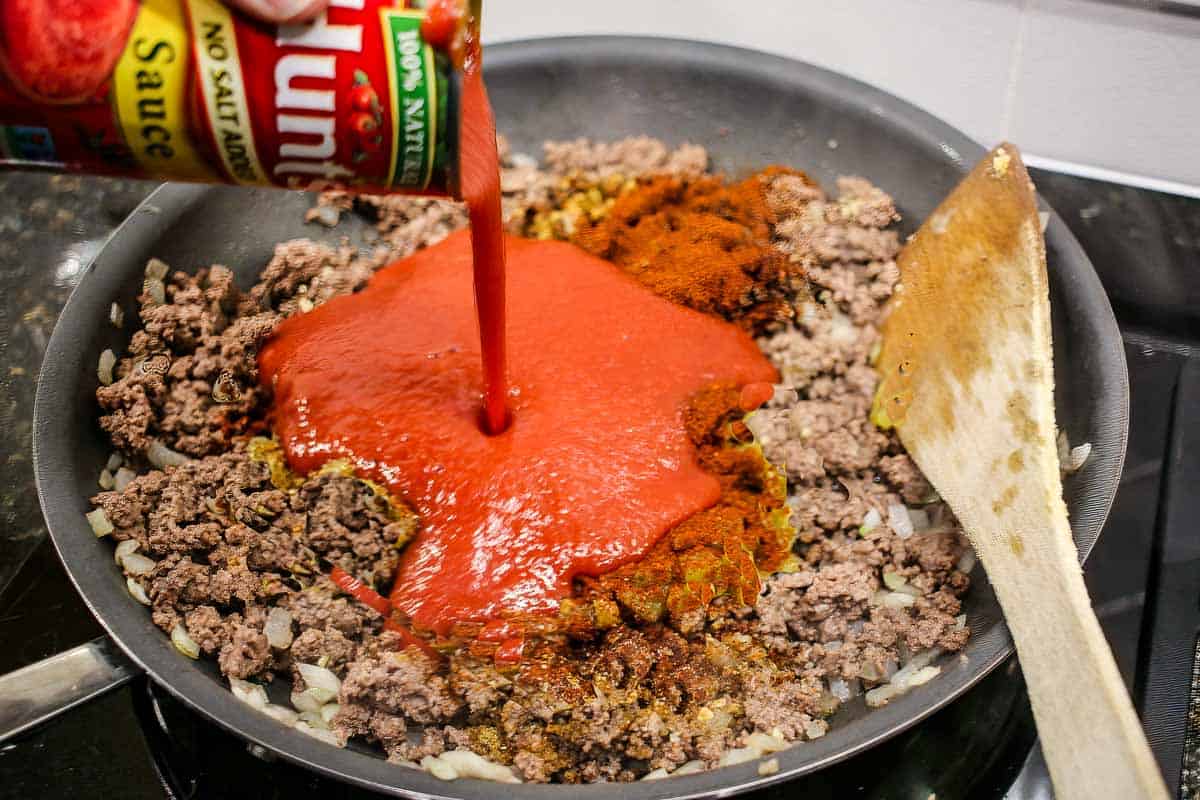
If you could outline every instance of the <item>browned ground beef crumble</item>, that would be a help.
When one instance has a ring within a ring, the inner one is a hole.
[[[150,599],[154,622],[167,632],[181,623],[196,643],[231,678],[267,680],[284,673],[304,688],[297,663],[325,665],[343,680],[332,728],[341,742],[354,735],[378,742],[394,762],[410,762],[460,746],[510,767],[526,781],[630,780],[697,760],[710,767],[756,732],[792,741],[824,735],[827,717],[851,691],[881,683],[914,652],[961,649],[968,635],[958,615],[968,579],[958,568],[966,547],[957,526],[894,436],[876,430],[867,419],[876,378],[870,363],[882,306],[897,283],[895,209],[889,197],[861,178],[840,178],[834,199],[792,174],[774,177],[767,195],[779,218],[774,243],[807,270],[813,294],[796,300],[795,320],[761,332],[760,345],[784,376],[772,402],[749,421],[769,460],[786,467],[801,570],[770,577],[755,608],[716,604],[701,632],[620,625],[590,640],[531,640],[519,669],[503,671],[463,650],[440,664],[382,631],[382,617],[341,592],[320,572],[332,563],[386,592],[402,544],[414,534],[416,517],[368,483],[337,469],[282,484],[246,440],[261,432],[267,398],[256,382],[255,347],[282,318],[359,288],[382,264],[439,240],[467,222],[461,207],[447,201],[325,193],[309,218],[331,225],[346,211],[374,218],[377,249],[369,255],[303,240],[281,244],[254,287],[242,293],[225,267],[174,273],[142,292],[141,327],[115,369],[116,381],[98,390],[102,426],[140,475],[121,490],[96,495],[119,540],[134,539],[155,565],[136,579]],[[707,164],[704,149],[639,138],[609,144],[547,143],[544,166],[504,154],[504,204],[511,231],[537,236],[569,236],[576,215],[602,209],[632,181],[651,174],[699,175]],[[287,608],[294,628],[290,648],[273,648],[263,630],[270,607]],[[924,506],[932,525],[910,534],[888,523],[898,505]],[[160,469],[163,445],[179,464]]]

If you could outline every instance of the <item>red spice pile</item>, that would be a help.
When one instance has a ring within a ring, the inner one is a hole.
[[[589,252],[614,262],[662,297],[703,312],[720,315],[750,327],[791,316],[789,299],[804,288],[804,268],[772,245],[772,232],[777,219],[766,199],[766,188],[779,174],[797,175],[810,185],[812,181],[801,172],[773,166],[740,182],[730,183],[719,177],[684,178],[665,176],[652,178],[619,198],[607,215],[597,222],[583,224],[571,239]]]

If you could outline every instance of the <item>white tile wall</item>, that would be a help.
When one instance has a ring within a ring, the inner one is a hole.
[[[1022,52],[1014,84],[1015,103],[1006,134],[1037,155],[1200,185],[1200,17],[1188,17],[1096,4],[1082,0],[1037,0],[1023,21]]]
[[[606,33],[655,34],[729,43],[801,59],[863,79],[927,109],[988,145],[1008,138],[1020,145],[1034,163],[1200,196],[1200,15],[1174,14],[1110,2],[1083,0],[761,0],[742,5],[724,0],[485,0],[485,42],[537,36]]]

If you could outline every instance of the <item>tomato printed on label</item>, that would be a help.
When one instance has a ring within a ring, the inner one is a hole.
[[[425,41],[434,47],[442,50],[449,50],[464,21],[464,14],[460,3],[455,0],[432,0],[426,6],[426,16],[421,26],[421,34]]]
[[[10,80],[21,93],[37,101],[56,104],[77,103],[90,99],[102,90],[126,46],[126,39],[139,10],[138,0],[0,0],[0,63]]]
[[[376,113],[379,109],[379,102],[377,94],[371,86],[365,84],[354,87],[350,94],[350,102],[352,107],[358,111]]]
[[[364,141],[374,136],[379,129],[379,125],[376,119],[372,114],[364,112],[357,112],[350,117],[350,128],[359,136],[360,141]]]

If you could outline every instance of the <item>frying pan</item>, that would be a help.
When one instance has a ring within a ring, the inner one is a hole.
[[[107,347],[121,352],[131,332],[115,330],[108,321],[110,304],[117,301],[133,320],[144,264],[151,255],[187,271],[218,262],[231,267],[244,287],[250,285],[278,242],[300,236],[334,238],[357,231],[319,228],[301,223],[311,198],[295,193],[167,184],[158,190],[119,228],[86,273],[62,314],[43,364],[35,412],[34,452],[39,493],[50,533],[70,577],[115,644],[94,643],[0,680],[0,727],[18,728],[64,705],[80,701],[142,671],[204,717],[296,764],[388,795],[427,798],[561,798],[568,793],[578,800],[725,797],[808,773],[862,751],[913,725],[963,693],[1013,652],[996,600],[978,567],[965,606],[972,634],[963,654],[944,657],[940,677],[868,713],[860,698],[839,710],[826,737],[778,753],[779,772],[761,777],[754,762],[698,774],[630,785],[504,786],[472,780],[443,782],[423,772],[391,765],[365,745],[338,750],[286,728],[235,700],[212,662],[183,659],[128,594],[107,542],[96,540],[83,516],[110,448],[98,425],[94,396],[98,354]],[[845,77],[797,62],[741,49],[667,39],[590,37],[526,41],[489,48],[487,74],[501,129],[519,151],[537,154],[542,139],[587,136],[604,140],[643,132],[671,142],[694,141],[709,147],[714,169],[733,174],[773,162],[800,166],[828,186],[839,173],[864,174],[897,198],[906,234],[928,215],[984,150],[952,127],[894,97]],[[1058,419],[1072,442],[1092,442],[1091,457],[1065,484],[1074,538],[1083,559],[1098,537],[1116,489],[1126,446],[1128,390],[1120,336],[1106,296],[1082,249],[1052,211],[1046,235],[1053,314]],[[276,702],[284,702],[289,688],[280,680],[271,689]]]

